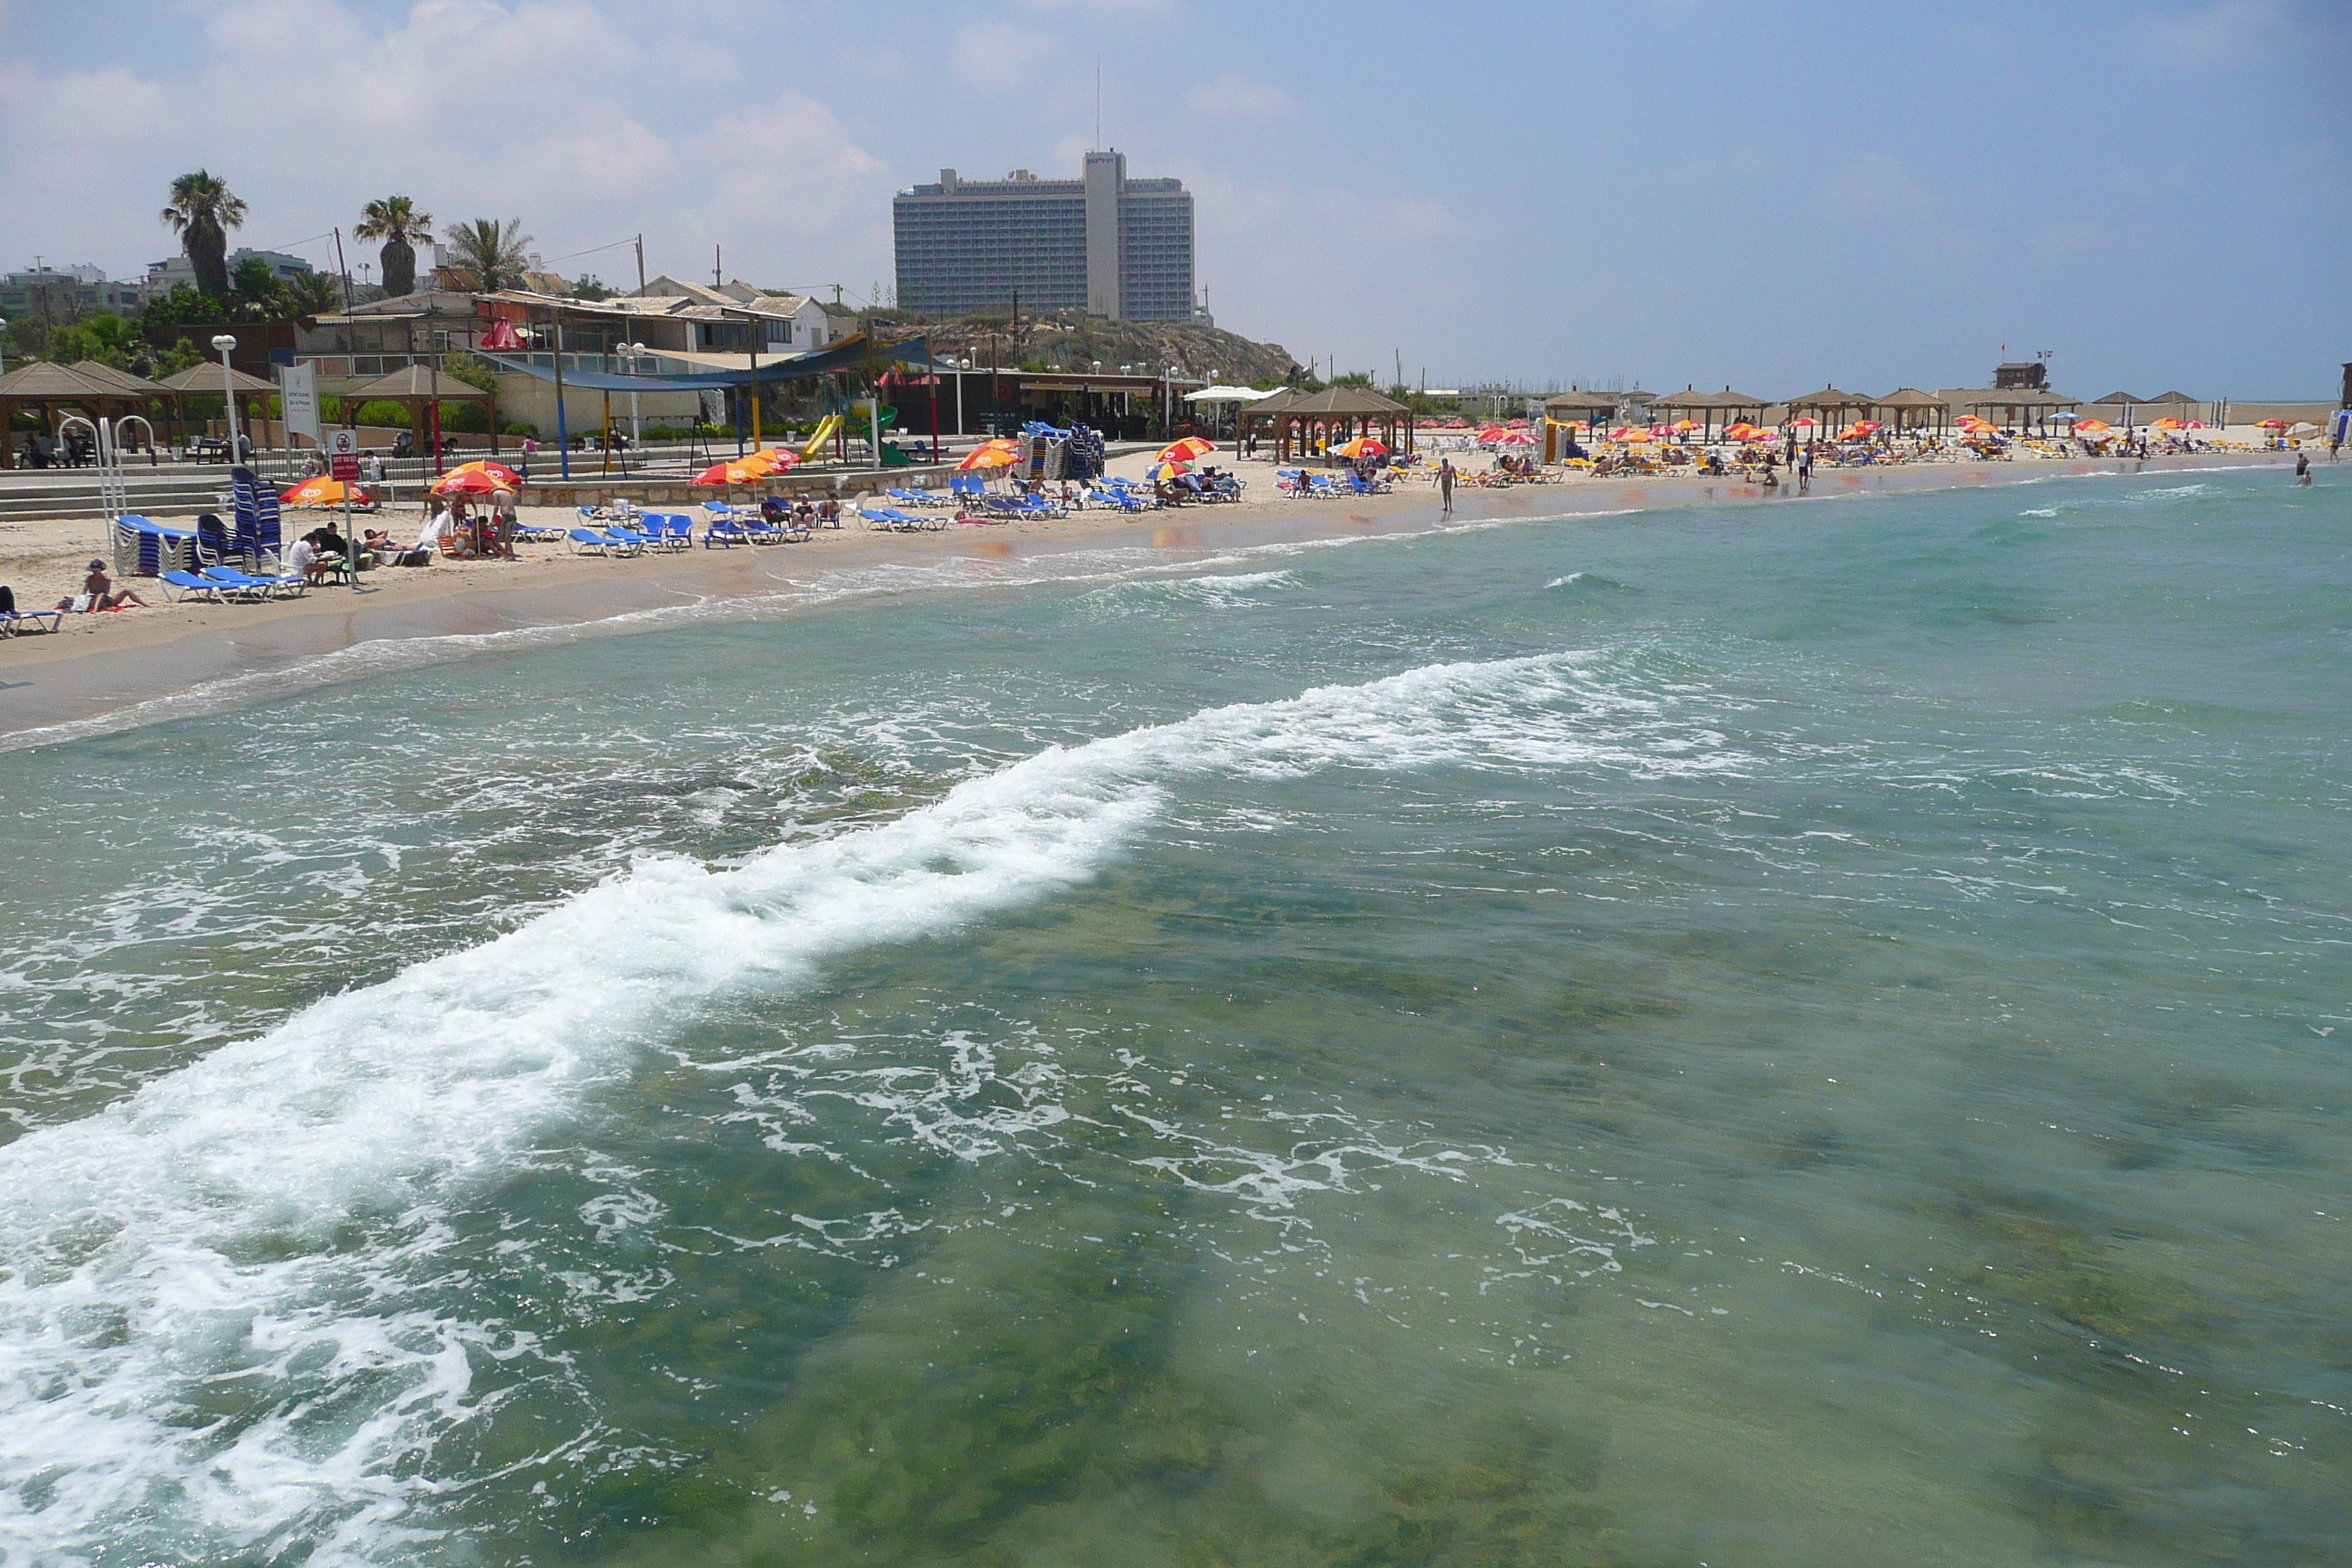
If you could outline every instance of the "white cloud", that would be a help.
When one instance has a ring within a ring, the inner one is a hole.
[[[1280,117],[1294,108],[1297,100],[1286,91],[1275,84],[1252,80],[1231,71],[1213,80],[1196,84],[1186,93],[1186,101],[1194,111],[1218,119],[1267,120]]]
[[[21,247],[97,260],[123,276],[172,251],[173,237],[155,218],[171,178],[200,164],[226,178],[252,209],[237,242],[269,247],[352,221],[364,200],[394,191],[409,195],[444,223],[518,213],[549,258],[645,229],[650,248],[722,238],[755,280],[772,268],[869,273],[887,265],[887,181],[880,165],[824,104],[797,93],[764,91],[744,109],[674,113],[673,62],[658,37],[639,42],[586,0],[419,0],[382,26],[354,0],[234,0],[210,16],[202,58],[179,63],[184,74],[142,76],[121,68],[43,75],[23,60],[0,61],[0,122],[10,126],[11,156],[0,169],[0,204]]]
[[[1870,153],[1849,160],[1816,178],[1812,189],[1816,202],[1824,208],[1854,216],[1918,216],[1932,210],[1936,196],[1915,178],[1903,160],[1887,153]]]

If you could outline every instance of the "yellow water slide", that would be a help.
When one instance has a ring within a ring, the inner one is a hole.
[[[801,450],[800,456],[803,461],[815,458],[826,443],[834,437],[842,426],[842,417],[837,414],[826,414],[817,425],[810,439]]]

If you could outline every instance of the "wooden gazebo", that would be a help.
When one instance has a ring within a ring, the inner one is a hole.
[[[1278,395],[1244,408],[1242,416],[1252,423],[1265,419],[1275,436],[1276,462],[1291,459],[1295,439],[1319,439],[1325,452],[1360,433],[1372,434],[1377,426],[1391,451],[1411,451],[1413,444],[1413,416],[1406,405],[1368,389],[1339,384],[1313,394]]]
[[[491,401],[492,450],[497,450],[494,398],[490,393],[447,375],[436,376],[430,367],[412,363],[342,395],[345,406],[355,413],[357,406],[369,401],[396,401],[409,408],[411,436],[417,453],[437,458],[439,428],[437,404],[451,401]],[[428,408],[433,411],[429,422],[424,416]]]
[[[114,417],[124,404],[146,404],[169,394],[157,384],[89,362],[72,366],[46,362],[29,362],[0,377],[0,468],[16,467],[16,453],[10,428],[16,408],[30,404],[42,409],[44,426],[54,429],[60,408],[79,409],[98,417]]]
[[[1914,388],[1904,387],[1877,399],[1874,406],[1874,417],[1884,416],[1884,422],[1898,432],[1909,429],[1934,429],[1940,432],[1948,426],[1952,410],[1945,401]]]
[[[1865,417],[1875,401],[1868,396],[1847,393],[1830,385],[1816,393],[1790,399],[1786,405],[1788,420],[1792,424],[1801,415],[1811,414],[1816,416],[1818,429],[1846,419]]]
[[[244,404],[248,420],[255,418],[267,403],[257,405],[252,401],[277,395],[279,389],[272,383],[242,371],[226,370],[219,363],[207,362],[194,365],[164,379],[160,385],[173,396],[179,437],[184,439],[188,423],[185,415],[185,399],[190,396],[224,395],[224,375]]]
[[[2044,389],[2030,387],[2011,387],[1979,390],[1965,403],[1965,411],[1976,413],[2005,429],[2034,427],[2046,431],[2050,416],[2060,410],[2080,407],[2079,401],[2063,396]]]
[[[1711,439],[1716,430],[1745,419],[1759,419],[1768,405],[1764,400],[1738,393],[1727,385],[1721,393],[1698,393],[1688,385],[1683,393],[1658,395],[1651,403],[1653,416],[1670,415],[1697,418],[1702,427],[1702,437]]]

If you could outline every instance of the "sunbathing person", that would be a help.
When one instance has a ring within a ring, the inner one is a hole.
[[[93,558],[89,563],[81,595],[60,599],[56,606],[58,610],[82,613],[117,611],[128,605],[148,606],[147,603],[128,587],[115,590],[102,560]]]

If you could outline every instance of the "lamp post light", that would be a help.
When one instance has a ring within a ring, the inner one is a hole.
[[[0,373],[5,373],[5,335],[7,323],[5,318],[0,318]]]
[[[643,439],[638,391],[633,387],[630,393],[631,424],[631,443],[639,448],[642,461]],[[640,342],[631,342],[621,346],[630,361],[630,372],[633,376],[642,375],[640,357],[646,353],[646,346]]]
[[[230,462],[234,466],[241,458],[235,401],[234,374],[230,360],[231,353],[237,345],[237,341],[233,335],[220,334],[211,339],[211,346],[220,354],[224,372],[225,409]]]

